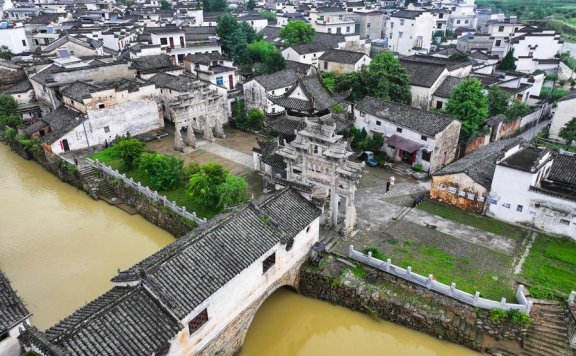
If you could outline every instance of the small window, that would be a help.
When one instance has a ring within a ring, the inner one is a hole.
[[[497,47],[501,46],[501,40],[496,40],[495,45]]]
[[[274,252],[263,261],[263,274],[267,272],[275,263],[275,252]]]
[[[107,133],[111,132],[110,131],[110,130],[109,126],[105,126],[104,128],[104,132]]]
[[[500,26],[499,25],[498,32],[503,32],[504,30],[504,26]]]
[[[566,219],[560,219],[560,224],[567,225],[571,224],[570,223],[570,221]]]
[[[363,117],[365,117],[365,113],[364,112],[360,112],[360,116]]]
[[[516,208],[517,212],[522,212],[523,210],[523,206],[521,205],[517,205],[517,210]]]
[[[436,104],[436,109],[442,109],[443,105],[443,102],[441,101],[437,101]]]
[[[399,32],[399,38],[402,38],[403,36],[403,32]]]
[[[22,40],[22,44],[23,46],[27,46],[26,40]]]
[[[404,24],[404,19],[400,19],[400,26],[403,26]]]
[[[313,149],[313,153],[316,154],[318,154],[319,150],[318,145],[314,145]]]
[[[376,124],[377,126],[381,126],[381,121],[378,121],[377,119]]]
[[[367,23],[367,28],[370,28],[371,26],[371,24],[369,23]]]
[[[167,45],[168,43],[167,38],[160,38],[160,44],[163,45]]]
[[[310,225],[306,227],[306,232],[307,234],[310,230]]]
[[[397,127],[396,132],[401,133],[402,133],[403,129],[399,127]]]
[[[98,109],[104,109],[105,108],[105,104],[101,103],[98,104]]]
[[[324,61],[324,70],[327,70],[328,68],[328,62],[326,61]]]
[[[441,190],[445,190],[446,188],[446,187],[444,183],[439,183],[437,186],[438,189]]]
[[[456,23],[459,24],[461,23],[461,20],[457,20]]]
[[[505,208],[510,209],[511,205],[508,203],[504,203],[501,205]]]
[[[421,140],[426,141],[427,141],[427,136],[423,135],[421,136]]]
[[[422,160],[428,162],[430,162],[431,158],[431,154],[433,153],[426,151],[422,151]]]
[[[204,309],[204,310],[191,320],[190,321],[188,325],[189,329],[189,335],[191,335],[195,332],[201,327],[209,320],[208,316],[207,309]]]

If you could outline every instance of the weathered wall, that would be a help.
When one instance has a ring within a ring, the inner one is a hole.
[[[452,205],[456,206],[462,209],[474,211],[479,213],[483,213],[486,199],[488,193],[487,189],[473,180],[467,175],[462,173],[439,176],[433,176],[430,193],[430,197],[435,200]],[[456,188],[456,193],[450,191],[449,188]],[[464,196],[458,193],[464,191]]]
[[[150,222],[174,235],[177,238],[189,232],[195,227],[195,223],[187,220],[169,209],[151,201],[145,196],[132,187],[117,179],[104,174],[104,179],[109,182],[117,197],[121,199],[127,204],[134,208],[140,215]]]
[[[337,265],[346,266],[333,260],[325,268],[306,267],[302,269],[300,278],[299,291],[306,296],[326,301],[385,320],[452,342],[477,350],[482,351],[506,344],[517,344],[522,338],[526,330],[506,322],[496,326],[483,314],[477,314],[474,308],[411,283],[387,274],[364,268],[367,272],[366,279],[355,277],[353,273],[338,271]]]
[[[436,144],[434,148],[434,152],[432,155],[429,170],[433,172],[450,163],[456,159],[456,149],[457,151],[461,127],[461,122],[454,120],[446,129],[436,135]]]

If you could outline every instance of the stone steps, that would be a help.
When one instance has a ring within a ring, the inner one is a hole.
[[[533,341],[537,343],[541,343],[553,345],[556,345],[560,347],[565,347],[567,343],[567,335],[563,335],[545,334],[529,334],[528,339]]]
[[[546,355],[569,356],[573,356],[574,353],[569,344],[568,339],[568,328],[565,320],[566,312],[563,306],[558,303],[549,303],[541,304],[539,303],[534,306],[532,315],[533,317],[533,323],[530,327],[527,334],[524,339],[523,344],[525,351],[522,355],[531,355],[542,356]]]
[[[531,338],[524,342],[524,348],[531,354],[553,355],[558,356],[573,356],[573,352],[569,348],[559,347],[551,344],[547,342],[541,342]]]

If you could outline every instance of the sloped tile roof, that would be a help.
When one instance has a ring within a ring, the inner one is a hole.
[[[158,55],[154,55],[146,56],[135,58],[131,60],[131,67],[141,71],[145,70],[158,69],[169,67],[173,67],[174,65],[172,61],[171,57],[165,54],[160,54]]]
[[[462,81],[465,79],[452,76],[447,76],[442,83],[434,93],[433,95],[436,96],[443,98],[449,98],[453,89]]]
[[[525,143],[523,139],[519,137],[510,139],[496,141],[475,151],[452,163],[438,170],[431,175],[436,176],[440,176],[463,173],[467,175],[476,182],[487,189],[490,189],[496,165],[496,161],[504,154],[506,150],[518,144]]]
[[[423,63],[402,58],[400,60],[401,64],[406,70],[410,76],[412,85],[417,86],[429,88],[433,86],[445,70],[445,66],[441,64],[429,63]]]
[[[576,186],[576,156],[570,156],[563,154],[558,154],[554,159],[548,178],[549,179],[558,182],[571,185]]]
[[[52,130],[40,139],[41,141],[51,145],[63,136],[82,123],[86,118],[82,113],[75,111],[64,106],[61,106],[40,119],[43,121],[49,123]]]
[[[365,53],[345,50],[334,49],[330,49],[321,55],[319,58],[321,60],[332,62],[348,64],[355,64],[362,59],[365,55]]]
[[[60,93],[64,96],[68,97],[76,101],[81,103],[83,102],[83,98],[88,97],[90,93],[98,90],[98,87],[82,82],[78,81],[71,84],[60,90]]]
[[[449,116],[397,103],[374,98],[367,96],[356,104],[356,109],[360,111],[365,112],[398,125],[432,137],[441,132],[452,123],[457,120]]]
[[[12,288],[9,281],[5,275],[0,270],[0,335],[14,326],[26,318],[30,314],[16,293]]]
[[[284,69],[284,70],[271,74],[265,75],[261,75],[257,76],[253,79],[261,85],[268,91],[277,89],[293,85],[297,81],[299,77],[293,69]]]

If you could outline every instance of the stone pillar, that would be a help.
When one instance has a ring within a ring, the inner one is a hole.
[[[219,138],[225,138],[226,136],[224,132],[223,126],[221,122],[218,118],[215,118],[214,121],[215,121],[214,128],[215,136]]]
[[[191,120],[190,120],[188,125],[186,139],[186,144],[191,147],[196,148],[197,141],[196,140],[196,139],[192,125]]]
[[[181,128],[176,125],[175,128],[175,134],[174,149],[178,151],[182,151],[184,148],[184,144],[181,133]]]
[[[352,232],[356,226],[357,222],[357,216],[355,207],[353,203],[351,203],[349,198],[346,198],[347,202],[346,210],[345,215],[345,231],[348,233]]]
[[[204,139],[209,140],[207,141],[213,142],[215,141],[214,136],[208,119],[207,116],[204,120]]]
[[[336,191],[336,187],[333,186],[330,193],[331,194],[330,201],[330,206],[332,221],[333,226],[336,227],[338,222],[338,199],[339,197]]]

